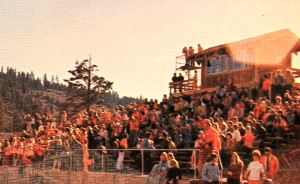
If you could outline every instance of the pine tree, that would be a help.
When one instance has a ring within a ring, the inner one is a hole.
[[[50,88],[50,83],[47,78],[47,74],[45,72],[43,79],[44,90],[46,90]]]
[[[59,84],[59,79],[57,74],[56,77],[56,83]]]
[[[96,65],[91,65],[91,59],[87,60],[83,60],[82,62],[76,61],[76,65],[74,70],[67,71],[73,76],[68,79],[63,80],[68,83],[68,87],[74,91],[69,95],[71,95],[68,99],[69,104],[77,111],[82,110],[83,107],[88,111],[93,104],[100,104],[104,102],[103,95],[107,93],[112,87],[112,82],[105,80],[106,79],[95,74],[95,71],[98,71]]]
[[[51,80],[51,84],[54,84],[55,83],[55,79],[53,75],[52,74]]]
[[[11,131],[21,131],[23,129],[24,125],[23,121],[22,123],[21,115],[15,114],[13,116]]]
[[[33,80],[33,89],[38,90],[42,90],[43,88],[42,82],[41,82],[40,78],[35,79],[37,80]]]

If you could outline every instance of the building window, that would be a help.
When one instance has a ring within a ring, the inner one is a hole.
[[[235,70],[239,69],[248,68],[252,65],[250,63],[251,59],[251,55],[248,51],[244,50],[245,51],[240,51],[238,54],[233,57],[234,56],[229,56],[228,59],[228,70]]]
[[[227,58],[224,54],[223,56],[216,57],[209,59],[210,64],[211,62],[211,67],[207,67],[207,74],[212,74],[225,72],[226,70],[226,65],[227,61],[226,63]]]
[[[206,73],[207,75],[211,74],[222,73],[228,71],[236,70],[245,68],[249,68],[251,65],[250,60],[251,62],[251,54],[248,53],[250,52],[244,51],[240,52],[239,53],[239,54],[233,57],[234,56],[223,55],[218,57],[210,58],[208,61],[210,62],[211,66],[206,68]]]

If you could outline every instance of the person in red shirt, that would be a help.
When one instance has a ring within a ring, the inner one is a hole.
[[[82,114],[78,114],[76,118],[76,124],[77,128],[81,128],[83,125],[83,120],[84,120],[81,115]]]
[[[139,130],[139,121],[135,119],[135,118],[131,116],[129,120],[129,127],[130,131],[129,136],[129,147],[133,147],[135,143],[135,139],[134,141],[138,128]]]
[[[271,148],[267,147],[266,146],[264,155],[260,158],[260,162],[263,166],[267,177],[269,179],[273,179],[274,177],[278,172],[280,167],[277,157],[272,154],[272,152]]]
[[[203,51],[203,49],[201,45],[199,43],[198,46],[198,53],[204,52]]]
[[[213,128],[211,123],[210,120],[207,119],[206,122],[206,129],[204,133],[205,142],[206,146],[204,147],[209,148],[210,146],[213,150],[217,150],[220,151],[221,149],[221,143],[218,131]]]
[[[84,173],[85,172],[89,171],[88,166],[92,164],[93,160],[92,162],[92,159],[89,159],[88,146],[88,140],[86,139],[84,139],[82,145],[82,152],[83,156],[82,160],[84,168],[83,169]]]
[[[123,162],[125,154],[125,149],[129,148],[128,147],[128,134],[124,133],[126,134],[123,134],[123,136],[120,142],[119,143],[119,147],[117,148],[121,150],[118,150],[118,157],[116,165],[116,169],[119,170],[121,170],[123,167]]]
[[[86,130],[82,128],[83,129],[79,129],[81,130],[79,134],[79,141],[81,144],[85,144],[85,140],[87,139],[87,134]]]
[[[255,138],[254,134],[251,132],[251,127],[249,126],[246,127],[246,132],[244,136],[244,145],[249,148],[251,149],[253,146],[253,142]]]
[[[266,126],[266,123],[268,118],[271,114],[271,108],[269,107],[267,107],[265,112],[262,117],[261,121],[262,125]]]
[[[4,165],[10,165],[11,155],[12,155],[11,150],[12,148],[9,141],[7,140],[5,140],[4,145]]]
[[[43,160],[44,153],[46,150],[45,146],[41,144],[44,144],[44,140],[43,142],[40,138],[36,140],[38,141],[34,143],[33,146],[33,151],[35,155],[35,161],[40,162]]]
[[[55,133],[56,127],[52,125],[48,128],[47,128],[45,132],[46,132],[47,137],[50,137],[55,135]]]
[[[263,115],[264,111],[264,109],[262,105],[260,104],[258,103],[260,102],[255,102],[255,105],[253,109],[254,114],[256,119],[261,119]]]
[[[268,76],[269,75],[264,75],[264,76],[262,84],[262,88],[263,96],[267,97],[268,100],[269,98],[269,92],[271,85],[271,81]]]

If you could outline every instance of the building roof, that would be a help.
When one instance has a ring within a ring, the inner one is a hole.
[[[255,64],[260,65],[279,65],[283,64],[286,60],[290,53],[296,52],[300,51],[300,41],[298,37],[292,32],[288,29],[281,30],[269,33],[255,37],[242,40],[209,48],[205,50],[212,50],[216,48],[224,47],[225,45],[227,51],[234,57],[236,61],[249,61]]]

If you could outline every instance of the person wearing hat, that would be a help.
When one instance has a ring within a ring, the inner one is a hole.
[[[276,174],[278,173],[279,169],[279,163],[277,157],[272,154],[272,151],[270,147],[266,147],[264,153],[264,155],[260,158],[260,162],[263,166],[267,177],[269,179],[273,179]]]

